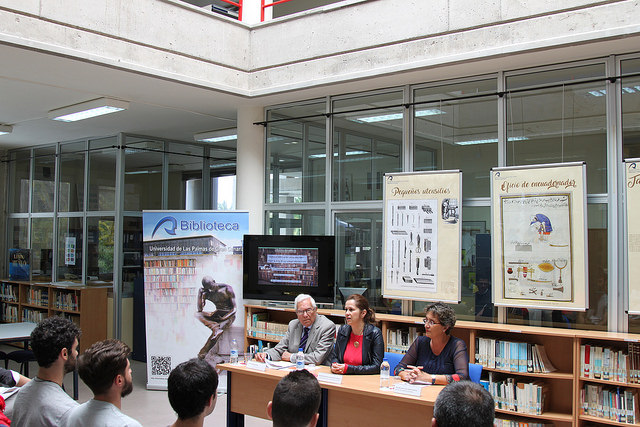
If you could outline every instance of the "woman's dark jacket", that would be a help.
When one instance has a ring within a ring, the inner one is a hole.
[[[348,365],[346,374],[378,374],[384,355],[384,343],[381,330],[372,324],[366,323],[363,332],[363,339],[360,347],[362,350],[362,365],[358,366]],[[352,330],[350,325],[342,325],[338,331],[331,355],[328,360],[328,364],[337,363],[344,364],[344,355]]]

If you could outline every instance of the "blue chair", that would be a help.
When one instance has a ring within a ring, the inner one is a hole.
[[[468,367],[469,371],[469,377],[472,382],[480,384],[481,374],[483,369],[482,365],[478,364],[469,363]]]
[[[403,358],[404,354],[397,353],[391,352],[385,352],[384,355],[384,359],[385,357],[388,361],[390,366],[390,371],[393,376],[393,373],[397,365],[401,360]]]

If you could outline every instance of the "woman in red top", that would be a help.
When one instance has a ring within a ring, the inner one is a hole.
[[[372,324],[375,320],[375,313],[369,306],[367,299],[361,295],[355,294],[348,297],[345,303],[345,319],[347,324],[340,327],[331,355],[328,360],[331,365],[331,371],[336,374],[378,374],[384,355],[384,344],[381,330]]]

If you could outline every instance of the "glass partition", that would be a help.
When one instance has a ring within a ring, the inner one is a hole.
[[[167,209],[183,210],[186,209],[199,210],[203,209],[202,177],[203,165],[203,148],[200,146],[195,146],[183,144],[170,144],[167,157],[168,169],[168,202]]]
[[[31,219],[31,274],[32,280],[36,281],[49,282],[52,278],[53,254],[53,218],[38,218]]]
[[[29,248],[29,242],[28,238],[29,234],[29,220],[26,218],[8,218],[9,241],[8,239],[9,248],[16,248],[25,249]]]
[[[9,174],[10,180],[12,184],[12,196],[10,200],[10,212],[15,213],[25,213],[29,211],[29,198],[31,154],[31,150],[23,150],[10,153]]]
[[[65,281],[82,282],[82,269],[83,255],[82,251],[83,241],[83,217],[58,217],[57,262],[57,268],[56,281]]]
[[[80,212],[84,210],[84,190],[86,142],[79,142],[77,143],[64,144],[60,146],[60,175],[58,187],[58,212]]]
[[[113,282],[114,252],[114,228],[115,222],[113,217],[104,216],[102,217],[88,217],[86,230],[87,236],[87,252],[86,256],[87,270],[87,282]]]
[[[124,199],[124,211],[136,211],[156,209],[162,209],[162,191],[163,187],[162,174],[164,155],[164,143],[156,141],[131,137],[127,137],[126,141],[125,158]]]
[[[634,158],[640,158],[640,74],[640,58],[621,61],[622,76],[621,83],[622,126],[623,150],[623,159]],[[630,74],[636,74],[635,76],[623,77]]]
[[[56,146],[34,149],[34,171],[32,185],[32,201],[31,212],[54,212],[54,206],[55,185],[54,185],[56,165]]]
[[[325,235],[325,215],[323,210],[306,210],[304,211],[266,211],[266,234],[275,235]]]
[[[89,161],[88,172],[88,191],[87,210],[92,211],[115,211],[116,186],[116,168],[118,151],[114,146],[117,142],[116,137],[111,137],[90,141]]]

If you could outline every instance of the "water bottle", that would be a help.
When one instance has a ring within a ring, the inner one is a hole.
[[[231,343],[230,356],[230,362],[233,366],[238,364],[238,345],[236,339],[233,339]]]
[[[391,385],[390,372],[390,366],[388,361],[385,357],[380,367],[380,390],[389,390]]]
[[[296,356],[296,370],[303,370],[304,368],[305,363],[304,362],[304,355],[303,348],[299,348],[298,352]]]

